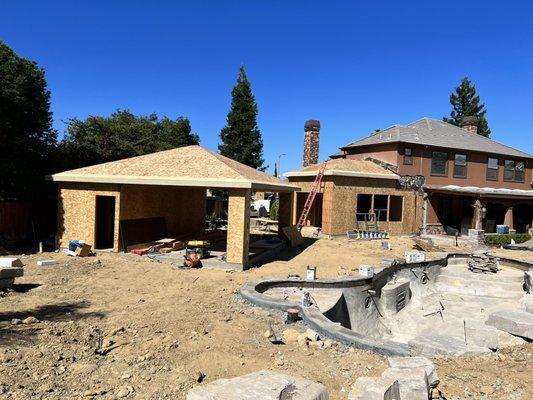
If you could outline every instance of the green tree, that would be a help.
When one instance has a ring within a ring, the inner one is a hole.
[[[13,50],[0,40],[0,199],[5,198],[24,200],[31,200],[39,198],[44,194],[45,186],[44,176],[53,170],[51,159],[56,144],[57,134],[52,127],[52,114],[50,110],[50,95],[45,78],[45,72],[33,61],[19,57]]]
[[[180,117],[176,120],[172,120],[166,117],[160,119],[155,113],[148,116],[137,116],[126,110],[118,110],[108,117],[98,116],[90,116],[84,120],[73,118],[67,122],[67,131],[61,146],[65,154],[66,169],[71,168],[116,160],[184,146],[200,144],[198,134],[191,133],[191,126],[188,118]]]
[[[442,120],[460,127],[463,116],[477,116],[479,120],[477,133],[484,136],[489,137],[491,132],[487,123],[485,105],[481,103],[480,98],[477,94],[475,86],[471,82],[468,77],[464,77],[460,84],[450,96],[450,102],[453,108],[450,115],[450,118],[444,117]]]
[[[220,137],[222,142],[219,146],[219,150],[222,155],[230,158],[254,168],[265,171],[263,156],[263,142],[260,131],[257,125],[257,116],[258,112],[256,103],[252,91],[250,83],[247,78],[244,67],[241,67],[238,75],[237,82],[232,91],[232,97],[231,108],[227,116],[226,126],[220,131]]]

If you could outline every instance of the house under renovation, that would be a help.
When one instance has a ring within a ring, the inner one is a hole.
[[[250,257],[250,201],[252,191],[280,191],[280,226],[290,225],[291,202],[292,198],[289,194],[297,188],[276,178],[198,146],[189,146],[58,173],[47,178],[59,184],[58,225],[58,239],[60,247],[67,247],[70,239],[83,240],[98,249],[126,250],[137,243],[148,242],[167,237],[191,240],[204,237],[206,225],[206,197],[207,189],[223,190],[229,192],[228,203],[227,229],[223,235],[227,263],[246,266]]]
[[[469,229],[481,229],[495,233],[497,225],[505,225],[518,232],[526,232],[531,229],[533,218],[533,156],[477,134],[477,118],[465,117],[462,128],[438,120],[425,118],[406,125],[397,125],[381,130],[340,148],[327,163],[321,186],[305,224],[322,228],[326,234],[342,234],[359,227],[361,220],[372,214],[382,229],[392,233],[428,233],[467,234]],[[301,187],[302,191],[294,194],[294,208],[296,216],[301,213],[319,167],[318,156],[320,125],[317,121],[307,121],[305,125],[304,144],[304,166],[300,171],[286,173],[289,182]]]

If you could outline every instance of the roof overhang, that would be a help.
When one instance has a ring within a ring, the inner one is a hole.
[[[179,177],[139,176],[111,175],[67,174],[60,173],[46,176],[47,180],[58,182],[93,183],[112,184],[150,185],[159,186],[196,187],[208,188],[231,189],[250,189],[260,191],[270,191],[287,192],[300,190],[297,186],[288,184],[277,184],[258,182],[254,182],[243,179],[215,179],[201,178]]]
[[[338,176],[351,177],[370,178],[383,179],[398,180],[399,176],[393,174],[383,173],[378,173],[360,172],[340,170],[327,170],[324,172],[324,176]],[[302,171],[288,172],[283,175],[289,178],[296,177],[315,177],[319,171],[315,170],[313,171]]]
[[[482,197],[499,198],[529,199],[533,201],[533,190],[532,190],[497,188],[466,186],[447,185],[445,186],[431,186],[424,186],[424,190],[433,192],[453,194],[464,194]]]

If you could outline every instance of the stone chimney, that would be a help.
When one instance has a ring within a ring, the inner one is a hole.
[[[309,120],[305,122],[304,129],[304,140],[303,163],[304,167],[309,165],[318,163],[319,151],[319,144],[320,122],[317,120]]]
[[[461,123],[461,127],[468,132],[472,133],[473,134],[477,134],[479,119],[477,116],[464,116],[462,119]]]

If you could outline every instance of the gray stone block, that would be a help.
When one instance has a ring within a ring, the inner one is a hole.
[[[9,288],[13,285],[14,281],[14,278],[3,278],[5,279],[0,279],[0,289],[4,289]]]
[[[388,316],[396,314],[398,312],[406,306],[410,300],[409,280],[400,277],[396,282],[391,281],[382,287],[381,292],[380,302],[383,312]]]
[[[228,379],[220,379],[205,385],[198,386],[191,389],[188,393],[186,399],[191,400],[277,400],[281,399],[302,400],[328,400],[329,396],[327,390],[323,385],[301,378],[294,377],[277,372],[264,370],[239,377]]]
[[[378,377],[361,377],[357,379],[348,395],[348,400],[401,400],[399,385],[397,381],[392,381],[388,378]]]
[[[438,385],[439,381],[435,366],[432,361],[427,358],[419,356],[412,357],[388,357],[389,364],[391,368],[402,369],[407,369],[407,370],[415,368],[415,369],[420,368],[424,369],[428,382],[429,387],[435,387]]]
[[[490,315],[486,324],[496,327],[496,328],[514,335],[524,337],[529,339],[533,339],[533,314],[520,310],[513,310],[507,311],[508,310],[496,312]]]
[[[411,400],[427,400],[429,397],[429,382],[424,368],[388,368],[382,375],[382,379],[389,379],[398,383],[400,399]]]
[[[21,267],[0,267],[0,279],[12,278],[19,277],[23,276],[25,270]]]
[[[0,257],[0,267],[23,267],[24,264],[22,262],[19,258],[11,257]]]

